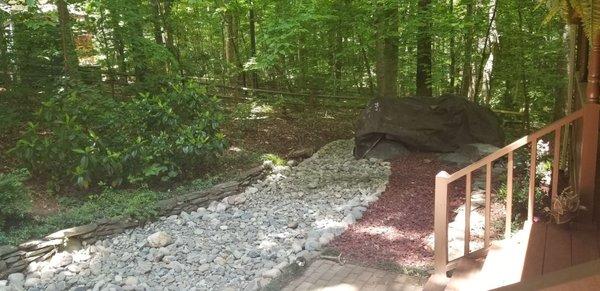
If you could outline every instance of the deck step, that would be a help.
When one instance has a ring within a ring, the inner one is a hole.
[[[509,240],[499,241],[492,243],[479,276],[480,284],[484,289],[489,290],[516,283],[521,281],[527,245],[527,241],[515,238]]]
[[[483,266],[484,262],[484,258],[468,258],[466,257],[461,259],[458,263],[448,284],[445,289],[450,291],[465,290],[481,290],[477,283],[480,279],[478,277]]]

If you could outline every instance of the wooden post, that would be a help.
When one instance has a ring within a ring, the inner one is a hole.
[[[558,185],[560,165],[560,155],[561,133],[561,126],[555,130],[553,150],[553,159],[551,184],[552,189],[551,196],[551,209],[553,206],[555,201],[558,196]]]
[[[464,242],[464,257],[470,253],[470,237],[471,239],[470,230],[470,224],[471,204],[472,194],[471,196],[472,184],[472,173],[470,172],[466,174],[466,178],[465,193],[466,197],[465,204],[465,219]]]
[[[596,169],[598,144],[599,118],[597,104],[600,97],[600,31],[592,37],[592,45],[589,58],[588,67],[587,102],[584,106],[582,131],[580,176],[579,185],[582,205],[590,209],[586,214],[587,218],[596,218],[594,211],[598,207],[594,205]]]
[[[507,164],[507,182],[506,211],[505,234],[505,238],[507,239],[511,236],[512,218],[512,210],[513,190],[514,156],[513,151],[508,153]]]
[[[448,191],[448,179],[449,175],[447,172],[443,171],[436,175],[435,184],[435,202],[434,225],[434,254],[435,272],[439,274],[445,274],[447,270],[448,256],[448,215],[447,211],[448,197],[447,193]]]
[[[600,32],[593,35],[592,46],[590,52],[588,67],[588,73],[587,96],[587,103],[597,104],[600,98]]]
[[[534,138],[531,142],[530,165],[528,196],[527,219],[529,223],[533,223],[534,214],[535,192],[536,175],[537,157],[537,138]]]
[[[488,162],[486,166],[486,183],[485,198],[484,221],[485,228],[484,233],[484,248],[490,247],[491,225],[491,204],[492,170],[492,162]]]
[[[580,173],[579,187],[582,205],[588,208],[588,210],[585,214],[588,219],[596,216],[593,212],[596,207],[594,204],[596,169],[598,142],[599,120],[598,105],[594,104],[585,104],[584,107],[581,149],[581,156],[579,173]]]

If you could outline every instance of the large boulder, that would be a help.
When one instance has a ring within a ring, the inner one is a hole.
[[[444,95],[438,98],[413,97],[401,98],[385,98],[372,100],[363,112],[358,123],[355,139],[355,157],[363,158],[382,141],[399,143],[411,150],[433,152],[453,152],[462,145],[478,143],[500,146],[504,143],[504,135],[497,117],[492,111],[464,98],[451,95]]]

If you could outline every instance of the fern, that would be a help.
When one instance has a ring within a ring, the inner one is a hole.
[[[600,1],[596,0],[540,0],[540,5],[545,5],[549,11],[545,21],[548,21],[560,13],[563,18],[568,20],[573,10],[581,18],[587,35],[591,39],[594,34],[600,30]]]

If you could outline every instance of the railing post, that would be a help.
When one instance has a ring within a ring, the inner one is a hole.
[[[485,227],[484,234],[484,248],[488,248],[490,244],[491,226],[491,198],[492,176],[492,164],[490,161],[486,166],[486,182],[485,199],[484,222]]]
[[[434,225],[434,253],[435,269],[436,273],[445,275],[447,270],[448,256],[448,194],[448,180],[449,174],[445,170],[436,175],[435,184],[435,202]]]
[[[513,184],[514,162],[514,155],[513,151],[508,153],[507,164],[507,181],[506,186],[507,190],[506,203],[506,211],[505,234],[505,238],[509,238],[511,236],[512,218],[512,211],[513,189]]]
[[[536,171],[537,161],[537,138],[534,138],[531,142],[530,163],[529,180],[528,197],[527,220],[530,223],[534,222],[533,221],[534,214],[535,196]]]
[[[585,104],[583,110],[582,140],[581,143],[581,156],[579,173],[580,173],[579,187],[581,195],[581,203],[590,210],[584,214],[589,218],[596,218],[598,213],[593,212],[598,209],[598,205],[594,205],[595,201],[594,200],[597,156],[598,144],[599,116],[598,105],[594,104]]]
[[[470,252],[470,240],[471,236],[470,232],[471,228],[470,223],[471,206],[472,198],[471,192],[472,188],[472,172],[466,173],[465,197],[466,195],[465,206],[465,219],[464,242],[464,256],[467,256]]]

